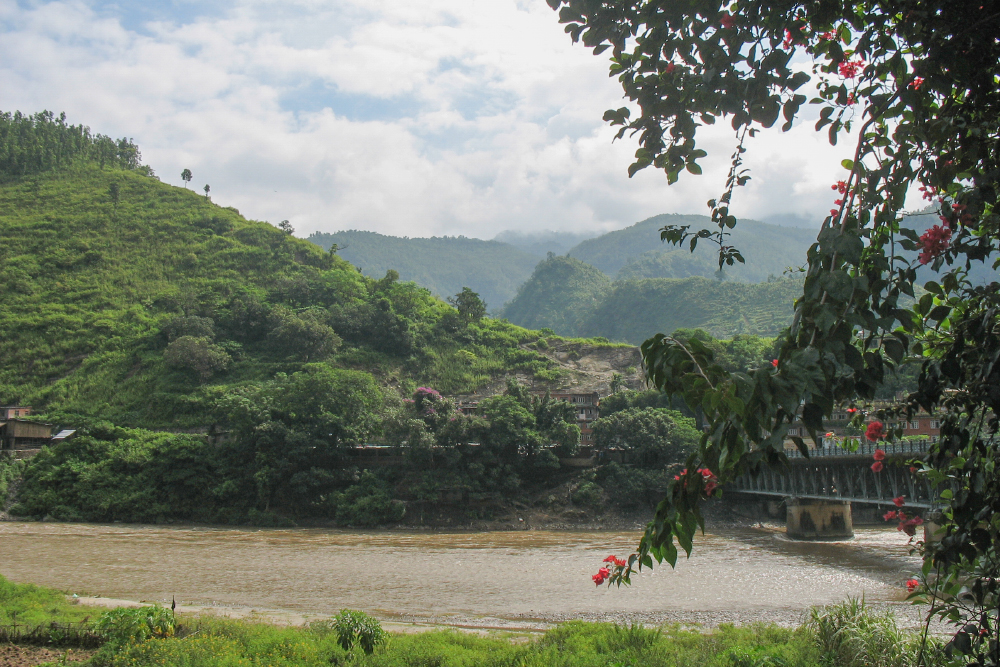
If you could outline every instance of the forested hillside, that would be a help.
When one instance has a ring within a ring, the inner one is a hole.
[[[722,339],[738,334],[775,335],[789,323],[793,302],[801,293],[801,281],[793,278],[783,278],[757,284],[723,281],[707,278],[619,280],[613,283],[599,270],[575,258],[552,256],[540,264],[501,314],[514,323],[535,328],[548,327],[563,336],[600,336],[637,345],[657,332],[671,332],[679,328],[701,328]]]
[[[570,250],[570,255],[596,267],[608,275],[617,278],[680,278],[692,276],[712,277],[718,272],[718,260],[711,244],[703,240],[694,254],[686,247],[680,248],[663,244],[660,240],[659,229],[665,225],[690,225],[693,230],[715,227],[707,216],[670,214],[655,216],[626,228],[584,241]],[[780,277],[786,268],[799,266],[809,246],[815,241],[817,231],[771,225],[751,220],[741,220],[730,238],[731,243],[742,251],[747,264],[724,268],[724,279],[746,282],[762,282],[771,277]]]
[[[389,270],[396,270],[403,281],[412,281],[443,298],[456,294],[466,286],[478,293],[491,311],[497,310],[513,297],[518,286],[525,281],[541,257],[505,243],[462,237],[402,238],[365,231],[350,230],[330,234],[317,232],[307,238],[328,251],[335,243],[339,248],[338,255],[359,268],[366,276],[381,277]]]
[[[584,320],[602,303],[611,287],[611,280],[599,270],[574,258],[551,255],[544,261],[539,263],[529,279],[519,289],[517,295],[502,312],[505,318],[524,327],[536,329],[549,328],[559,333],[579,330]]]
[[[497,503],[561,474],[556,453],[573,453],[579,434],[572,406],[531,394],[515,377],[539,389],[557,386],[569,371],[541,351],[558,342],[582,350],[609,347],[600,341],[561,341],[485,316],[476,296],[467,292],[452,306],[391,270],[378,279],[365,276],[345,260],[269,224],[244,219],[236,209],[218,207],[206,196],[158,182],[130,142],[106,140],[44,113],[29,117],[0,115],[0,155],[11,156],[0,167],[0,404],[33,404],[37,418],[79,430],[76,437],[48,448],[25,464],[0,456],[0,508],[5,504],[8,481],[22,475],[14,514],[69,520],[283,522],[305,518],[351,525],[373,525],[402,519],[408,503],[434,501],[445,487]],[[356,448],[369,442],[394,447],[401,465],[367,472]],[[476,416],[460,413],[446,396],[489,387]]]

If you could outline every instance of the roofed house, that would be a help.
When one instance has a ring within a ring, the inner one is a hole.
[[[53,425],[19,419],[8,419],[0,424],[0,442],[3,451],[37,450],[51,442]]]
[[[32,412],[32,406],[19,406],[13,405],[11,406],[0,406],[0,421],[5,421],[9,419],[14,419],[29,416]]]

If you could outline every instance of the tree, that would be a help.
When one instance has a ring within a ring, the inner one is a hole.
[[[294,228],[288,220],[283,220],[278,224],[278,228],[287,234],[291,236],[294,232]]]
[[[187,184],[191,181],[193,177],[192,173],[190,169],[186,168],[182,170],[181,175],[182,181],[184,182],[185,188],[187,188]]]
[[[448,302],[458,310],[460,318],[467,323],[477,322],[485,316],[486,312],[486,305],[477,293],[468,287],[463,287],[461,292],[454,296],[448,298]]]
[[[736,190],[751,178],[741,163],[750,138],[783,118],[785,131],[800,117],[811,84],[820,115],[816,126],[835,143],[847,131],[856,135],[853,159],[843,161],[844,178],[832,185],[837,197],[807,258],[804,289],[790,326],[779,339],[777,362],[744,372],[726,371],[705,344],[658,334],[641,346],[651,384],[703,409],[708,427],[683,479],[671,485],[629,566],[616,573],[615,581],[627,582],[633,564],[651,565],[654,559],[675,563],[678,542],[689,554],[706,486],[695,468],[708,467],[724,482],[738,475],[784,464],[783,440],[798,408],[813,439],[823,431],[823,420],[839,407],[858,405],[862,415],[890,371],[910,357],[922,364],[916,388],[897,408],[878,414],[881,418],[934,409],[941,418],[941,438],[920,465],[920,474],[943,487],[944,540],[925,547],[925,569],[938,573],[934,591],[946,601],[940,608],[962,627],[951,646],[973,660],[1000,662],[994,632],[1000,588],[1000,470],[993,464],[1000,454],[1000,363],[1000,282],[974,286],[964,274],[975,262],[994,261],[1000,235],[997,199],[1000,194],[1000,119],[998,15],[994,3],[906,0],[805,3],[640,0],[633,3],[549,0],[572,37],[599,52],[612,49],[611,68],[633,106],[606,112],[605,119],[640,141],[630,175],[650,165],[663,170],[671,184],[685,171],[697,175],[706,152],[696,144],[698,127],[726,119],[736,132],[736,149],[722,195],[709,203],[718,230],[693,233],[684,227],[663,227],[661,239],[694,248],[702,238],[716,243],[720,268],[744,259],[726,240],[737,219],[728,211]],[[921,234],[903,214],[906,196],[918,188],[937,210],[940,222]],[[909,307],[919,269],[925,265],[941,273]],[[960,610],[955,594],[967,581],[975,602]],[[813,59],[811,73],[790,66],[796,51]],[[900,250],[920,253],[910,260]]]
[[[226,370],[231,362],[230,356],[218,346],[212,343],[210,338],[185,335],[179,337],[169,344],[164,352],[164,359],[169,366],[176,368],[195,372],[201,381],[206,381],[217,372]]]
[[[209,184],[205,184],[204,188],[203,189],[205,193],[205,196],[208,197],[211,189]]]
[[[600,449],[617,448],[631,453],[635,464],[645,468],[652,468],[682,462],[698,446],[699,434],[693,420],[682,416],[679,412],[654,408],[629,408],[596,420],[593,424],[595,446]]]

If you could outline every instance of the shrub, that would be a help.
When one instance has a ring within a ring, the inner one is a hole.
[[[597,506],[601,504],[604,494],[602,488],[593,482],[585,482],[574,491],[571,498],[573,503],[577,505],[590,506]]]
[[[110,645],[117,646],[140,643],[155,637],[160,638],[172,637],[175,633],[175,619],[171,611],[158,605],[138,607],[122,607],[110,610],[102,615],[95,624],[95,631],[107,640]]]
[[[347,652],[357,645],[367,654],[371,654],[377,646],[385,643],[389,636],[382,628],[378,620],[362,611],[344,609],[336,616],[331,619],[312,624],[310,628],[321,629],[328,628],[336,633],[339,645]]]

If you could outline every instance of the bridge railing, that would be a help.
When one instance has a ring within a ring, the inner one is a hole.
[[[894,442],[875,442],[867,441],[862,437],[862,442],[855,452],[839,445],[824,446],[809,450],[809,459],[842,456],[873,456],[876,449],[880,449],[888,456],[912,455],[923,454],[927,452],[930,446],[930,439]],[[786,453],[789,458],[805,458],[798,449],[786,449]]]

